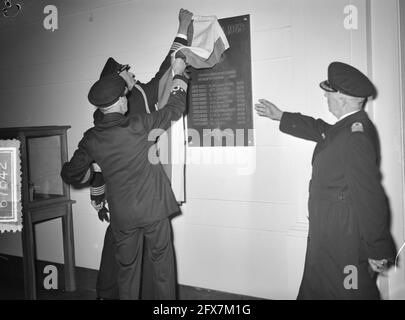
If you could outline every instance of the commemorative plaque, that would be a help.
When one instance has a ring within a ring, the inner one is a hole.
[[[252,92],[251,73],[250,15],[245,15],[218,20],[228,40],[230,48],[224,52],[220,62],[212,68],[206,69],[192,70],[188,102],[189,110],[187,118],[189,147],[236,146],[253,146]]]

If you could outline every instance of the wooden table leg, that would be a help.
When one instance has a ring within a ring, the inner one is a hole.
[[[23,215],[22,246],[23,244],[23,258],[24,278],[25,298],[28,299],[34,300],[37,298],[36,287],[35,258],[35,247],[34,226],[32,222],[30,213],[26,211]]]
[[[71,292],[76,290],[75,267],[74,244],[73,224],[71,203],[66,206],[67,213],[62,217],[63,239],[64,254],[65,274],[65,291]]]

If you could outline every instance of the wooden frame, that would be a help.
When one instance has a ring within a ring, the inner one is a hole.
[[[25,295],[27,299],[37,299],[37,292],[35,263],[36,258],[34,226],[37,223],[51,220],[61,218],[62,222],[63,241],[65,268],[65,291],[76,291],[76,283],[74,270],[75,266],[72,206],[75,201],[70,200],[70,187],[61,180],[63,193],[60,197],[47,199],[30,201],[29,194],[29,160],[27,139],[44,137],[59,136],[60,140],[60,150],[61,158],[54,161],[60,161],[61,165],[68,160],[67,139],[67,131],[71,126],[47,126],[43,127],[29,127],[7,128],[0,128],[0,139],[19,139],[21,143],[22,194],[23,229],[22,233]]]

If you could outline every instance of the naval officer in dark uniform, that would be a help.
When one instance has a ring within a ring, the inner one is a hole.
[[[179,24],[176,36],[167,55],[163,61],[154,77],[146,83],[139,82],[130,70],[130,66],[126,64],[120,64],[113,57],[108,58],[100,74],[100,78],[112,74],[118,74],[125,80],[127,89],[128,111],[125,115],[131,117],[141,114],[147,114],[156,112],[164,106],[158,106],[159,85],[162,78],[171,65],[171,56],[174,51],[180,47],[188,45],[187,34],[192,19],[193,13],[183,8],[179,10],[178,16]],[[115,258],[115,240],[109,225],[104,236],[104,242],[96,286],[98,299],[118,299],[117,277],[118,267]],[[99,220],[109,222],[108,210],[106,206],[105,187],[104,179],[101,170],[97,164],[94,164],[95,174],[90,186],[90,191],[91,203],[98,213]],[[143,277],[142,288],[142,299],[154,299],[153,287],[149,285],[150,277],[148,273],[150,268],[148,259],[146,258],[143,270],[147,274]],[[103,114],[98,108],[93,115],[95,125],[102,120]]]
[[[367,99],[376,94],[374,86],[366,76],[354,67],[340,62],[333,62],[328,69],[328,80],[319,84],[325,92],[330,112],[339,120],[333,125],[329,124],[320,119],[316,119],[296,113],[283,112],[267,100],[260,100],[256,105],[257,113],[261,116],[280,121],[280,131],[304,139],[317,142],[312,161],[312,176],[309,188],[309,230],[304,272],[299,292],[298,299],[379,299],[380,295],[376,283],[376,275],[386,270],[395,257],[395,247],[390,233],[389,216],[389,209],[385,193],[381,184],[379,143],[376,129],[364,110]]]
[[[180,211],[177,202],[171,189],[170,184],[161,164],[153,164],[148,159],[155,142],[147,140],[151,130],[167,130],[172,122],[178,120],[185,111],[187,84],[188,79],[184,76],[185,62],[178,58],[173,61],[172,69],[174,75],[173,86],[168,101],[164,108],[158,112],[130,117],[124,116],[128,110],[128,102],[125,96],[126,86],[124,79],[117,74],[113,74],[103,77],[94,84],[90,90],[88,98],[91,103],[100,109],[103,114],[102,120],[86,132],[70,161],[64,164],[61,175],[65,182],[77,186],[87,186],[92,178],[92,163],[96,162],[102,170],[108,192],[107,199],[111,213],[110,219],[116,246],[116,256],[118,263],[118,286],[120,299],[139,299],[143,243],[146,242],[147,253],[153,269],[154,291],[158,299],[175,299],[175,267],[169,217]]]

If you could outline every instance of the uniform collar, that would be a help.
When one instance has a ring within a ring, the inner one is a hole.
[[[97,119],[97,121],[95,121],[95,127],[103,129],[103,128],[107,128],[120,125],[122,123],[126,120],[126,118],[123,114],[116,112],[113,113],[103,114],[101,118]]]
[[[331,130],[336,130],[344,127],[347,125],[351,125],[355,122],[361,121],[367,119],[368,117],[366,112],[363,109],[357,112],[351,113],[346,116],[342,118],[332,126]]]
[[[362,109],[362,110],[349,114],[346,116],[341,118],[335,125],[342,123],[345,123],[357,120],[360,120],[368,117],[366,112]]]
[[[356,110],[358,111],[354,111],[346,114],[341,117],[338,121],[340,121],[356,113],[362,111],[360,110]]]

